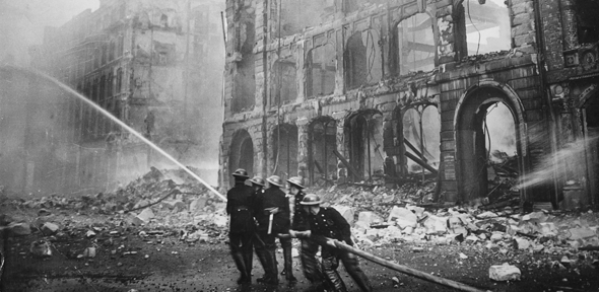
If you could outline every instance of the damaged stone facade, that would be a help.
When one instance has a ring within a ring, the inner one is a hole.
[[[216,183],[217,159],[210,157],[209,152],[216,156],[220,125],[222,103],[222,69],[224,65],[224,46],[221,19],[224,4],[217,0],[162,1],[140,0],[131,1],[117,0],[102,0],[98,9],[94,11],[86,10],[59,28],[46,28],[43,45],[30,48],[33,66],[69,85],[139,132],[186,165],[206,170],[203,174],[212,174]],[[173,167],[163,157],[123,129],[77,99],[72,98],[62,114],[73,118],[76,148],[71,153],[77,157],[77,162],[69,168],[61,179],[66,189],[76,189],[82,186],[95,190],[111,189],[148,171],[150,167]]]
[[[576,163],[557,154],[579,138],[592,137],[595,130],[596,103],[589,97],[597,95],[597,62],[597,25],[586,14],[597,7],[589,1],[563,0],[544,1],[518,0],[499,1],[491,0],[341,0],[319,1],[298,10],[290,0],[227,0],[227,50],[225,92],[225,117],[221,147],[221,183],[227,186],[232,171],[241,166],[256,175],[303,176],[307,185],[320,185],[346,178],[354,183],[373,184],[385,176],[400,183],[436,174],[438,191],[436,199],[445,202],[466,202],[491,197],[497,187],[502,186],[525,202],[552,202],[555,208],[574,192],[562,187],[574,184],[579,187],[578,202],[586,204],[597,199],[597,143],[590,151],[595,159]],[[555,164],[572,164],[569,176],[556,173],[560,166]],[[575,40],[576,32],[585,36],[585,43]],[[564,65],[570,56],[574,61],[568,66]],[[349,161],[347,169],[342,159]]]

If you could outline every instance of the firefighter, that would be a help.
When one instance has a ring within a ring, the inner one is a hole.
[[[310,234],[324,236],[342,241],[353,247],[353,243],[351,236],[350,226],[343,216],[339,212],[333,208],[327,207],[319,207],[322,201],[317,195],[311,194],[307,194],[300,203],[306,213],[310,228]],[[322,246],[322,270],[330,287],[333,287],[333,291],[347,291],[344,283],[336,270],[341,260],[346,270],[362,291],[371,291],[371,287],[368,279],[359,266],[358,260],[356,256],[346,251],[333,248],[329,246]],[[293,236],[295,231],[293,230],[289,232]]]
[[[263,247],[257,246],[257,253],[259,257],[263,257],[265,263],[264,267],[265,273],[265,277],[257,280],[260,282],[273,285],[278,285],[278,272],[275,252],[276,248],[275,238],[277,233],[288,233],[290,225],[289,210],[289,203],[284,193],[280,188],[282,184],[280,177],[274,175],[267,178],[268,186],[269,186],[257,200],[255,204],[255,214],[258,224],[258,233],[260,240],[264,243]]]
[[[287,180],[289,187],[291,198],[292,211],[291,218],[291,229],[298,231],[305,231],[310,229],[306,213],[300,202],[304,199],[305,195],[303,191],[304,187],[301,182],[302,182],[301,177],[292,177]],[[300,238],[300,258],[304,275],[310,282],[315,283],[322,282],[323,278],[318,268],[316,257],[316,253],[318,252],[318,244],[306,238]],[[291,260],[291,250],[288,256],[284,250],[284,257],[287,262],[287,256]]]
[[[241,168],[236,170],[233,174],[235,181],[234,187],[227,192],[227,201],[226,210],[230,217],[229,242],[232,256],[238,270],[240,271],[241,275],[237,282],[239,284],[246,284],[251,283],[252,255],[253,251],[252,246],[255,229],[252,217],[253,212],[252,207],[252,198],[254,191],[250,186],[244,185],[249,176],[246,170]]]
[[[253,178],[249,180],[252,185],[254,191],[252,200],[254,205],[253,204],[253,209],[256,210],[256,204],[261,198],[264,192],[264,179],[258,176],[254,176]],[[265,275],[267,271],[266,264],[266,258],[264,257],[264,253],[259,252],[262,250],[265,250],[265,245],[260,238],[256,230],[253,239],[254,239],[253,244],[255,252],[260,263],[264,270]],[[254,223],[257,228],[257,221],[258,217],[255,217],[257,213],[255,212],[253,213],[255,219]],[[258,278],[257,281],[260,282],[265,278]]]

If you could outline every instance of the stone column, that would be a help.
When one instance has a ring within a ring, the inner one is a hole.
[[[298,128],[298,175],[302,177],[302,181],[305,185],[308,181],[308,173],[309,157],[308,148],[309,140],[309,123],[308,119],[304,117],[297,120],[296,125]]]
[[[570,50],[576,48],[578,41],[577,31],[576,16],[573,0],[561,0],[561,12],[563,27],[563,32],[564,50]]]

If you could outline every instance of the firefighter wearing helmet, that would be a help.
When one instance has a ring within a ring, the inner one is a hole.
[[[246,170],[239,168],[232,175],[235,181],[235,185],[227,193],[227,199],[226,210],[230,217],[229,242],[231,253],[237,268],[240,271],[241,275],[237,282],[239,284],[247,284],[251,283],[252,256],[253,253],[252,240],[255,228],[252,217],[253,212],[252,207],[252,203],[253,189],[244,183],[249,177]]]
[[[319,206],[322,202],[320,198],[314,194],[307,194],[300,203],[307,214],[307,218],[310,228],[310,234],[336,239],[342,241],[353,247],[353,242],[351,239],[350,225],[340,213],[333,208]],[[356,256],[346,251],[333,248],[329,246],[322,246],[322,269],[325,276],[326,280],[333,291],[347,291],[344,283],[336,270],[339,264],[339,259],[344,264],[345,269],[362,291],[371,291],[371,287],[368,279],[359,266],[358,260]],[[290,234],[294,234],[293,230]]]
[[[288,233],[290,227],[289,208],[289,204],[284,192],[280,189],[282,185],[282,181],[279,176],[274,175],[267,178],[268,187],[261,196],[258,197],[255,203],[255,217],[258,224],[258,236],[260,240],[260,244],[256,246],[256,251],[258,255],[264,262],[265,274],[263,278],[257,279],[257,281],[272,285],[278,285],[278,275],[275,250],[276,246],[275,240],[278,233]]]

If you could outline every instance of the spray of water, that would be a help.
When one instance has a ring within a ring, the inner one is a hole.
[[[587,162],[586,153],[587,149],[596,143],[596,142],[599,137],[594,137],[586,139],[574,141],[552,155],[548,155],[537,168],[536,170],[521,178],[520,182],[516,187],[519,189],[539,185],[553,180],[554,176],[557,177],[569,179],[576,179],[576,177],[572,177],[577,174],[571,171],[576,168],[585,167]]]
[[[172,156],[129,126],[98,105],[68,86],[48,75],[37,70],[21,68],[20,67],[8,66],[12,69],[26,71],[36,74],[45,78],[64,90],[72,94],[117,124],[138,138],[146,144],[183,170],[206,187],[224,201],[227,201],[226,197],[221,194],[201,178]]]

